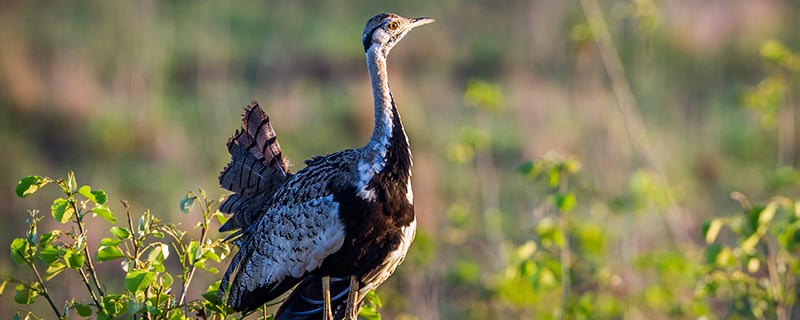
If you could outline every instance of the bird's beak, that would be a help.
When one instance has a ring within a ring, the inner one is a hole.
[[[410,28],[412,28],[431,23],[435,22],[435,20],[431,18],[427,17],[417,17],[419,18],[415,18],[411,19],[411,23],[409,25]]]

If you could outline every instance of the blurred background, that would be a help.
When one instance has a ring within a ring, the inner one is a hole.
[[[410,139],[414,157],[413,186],[420,231],[406,261],[379,291],[386,319],[589,318],[767,318],[791,316],[796,295],[796,260],[777,260],[769,240],[752,255],[731,250],[734,260],[764,256],[762,266],[721,265],[709,243],[737,244],[736,228],[709,239],[707,220],[740,215],[745,202],[730,199],[736,190],[756,205],[778,195],[797,196],[800,177],[796,169],[800,143],[796,111],[800,66],[800,2],[785,0],[735,1],[644,0],[404,1],[359,1],[344,4],[327,1],[260,2],[130,1],[5,1],[0,4],[0,147],[0,245],[24,234],[26,209],[37,208],[47,213],[56,188],[23,200],[13,193],[18,179],[33,174],[62,178],[72,169],[80,182],[107,191],[113,211],[124,212],[118,200],[128,200],[136,213],[148,209],[172,222],[184,222],[177,204],[186,191],[204,187],[212,197],[224,194],[216,179],[229,158],[225,146],[250,100],[257,100],[270,115],[284,151],[298,171],[308,157],[364,145],[372,129],[372,103],[360,35],[367,19],[378,12],[394,12],[407,17],[430,16],[438,22],[415,30],[393,50],[389,62],[390,82]],[[65,285],[51,288],[57,301],[79,294],[81,282],[65,276]],[[29,275],[6,256],[0,260],[0,274]],[[0,299],[0,311],[19,309],[7,294]],[[786,264],[776,279],[769,259]],[[31,307],[46,316],[48,305],[40,300]],[[210,283],[220,276],[204,273],[198,283]],[[715,271],[730,277],[709,285]],[[99,268],[122,273],[114,262]],[[50,218],[42,227],[57,227]],[[738,284],[737,270],[747,279]]]

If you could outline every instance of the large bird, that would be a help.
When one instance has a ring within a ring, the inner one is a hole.
[[[365,293],[383,283],[403,260],[415,235],[416,226],[411,185],[412,159],[407,138],[389,86],[386,63],[389,52],[411,29],[435,21],[426,17],[409,19],[393,14],[379,14],[368,20],[362,35],[374,101],[374,129],[369,142],[362,148],[345,150],[307,160],[306,167],[295,173],[290,172],[268,117],[255,101],[246,108],[242,126],[227,143],[232,160],[219,176],[222,187],[234,192],[220,207],[220,211],[233,214],[220,231],[238,230],[231,236],[239,248],[219,286],[221,294],[230,287],[227,303],[235,310],[248,313],[294,289],[278,309],[275,319],[329,319],[332,313],[338,320],[346,315],[353,318]]]

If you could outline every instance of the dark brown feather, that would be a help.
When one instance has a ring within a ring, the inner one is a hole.
[[[234,214],[224,225],[220,227],[220,231],[228,231],[245,227],[255,221],[260,215],[264,205],[291,174],[288,169],[288,162],[282,155],[276,134],[270,123],[269,118],[255,100],[246,107],[242,122],[242,128],[236,131],[233,137],[228,140],[227,145],[232,161],[224,168],[219,177],[220,185],[224,188],[236,193],[227,198],[220,206],[220,212]]]

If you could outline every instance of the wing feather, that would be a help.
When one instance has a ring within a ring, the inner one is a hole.
[[[338,217],[339,204],[334,200],[332,194],[300,202],[290,202],[280,206],[274,206],[263,215],[257,223],[247,230],[237,242],[240,248],[225,277],[235,275],[230,291],[229,305],[236,310],[250,311],[269,301],[278,297],[297,283],[310,272],[320,267],[324,259],[341,248],[345,238],[345,229]],[[227,288],[227,278],[224,285],[219,288]]]

